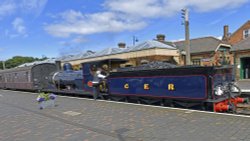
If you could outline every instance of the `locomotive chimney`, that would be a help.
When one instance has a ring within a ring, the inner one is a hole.
[[[61,70],[61,61],[55,61],[56,65],[56,70],[59,71]]]
[[[118,42],[118,47],[121,48],[125,48],[126,46],[126,44],[122,42],[120,42],[119,44]]]
[[[157,41],[162,42],[166,41],[165,40],[165,35],[163,34],[157,34],[156,39],[157,37]]]
[[[222,40],[224,41],[228,41],[229,37],[229,26],[227,25],[226,24],[223,28],[223,32],[224,32]]]

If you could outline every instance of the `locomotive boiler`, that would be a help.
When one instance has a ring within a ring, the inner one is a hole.
[[[49,77],[50,83],[52,83],[55,89],[61,90],[62,89],[73,90],[80,89],[82,88],[82,84],[83,76],[82,70],[78,70],[78,71],[73,70],[72,65],[68,63],[67,63],[63,65],[63,70],[59,70],[53,73],[51,73]]]

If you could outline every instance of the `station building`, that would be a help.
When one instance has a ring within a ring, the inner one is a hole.
[[[230,53],[231,45],[227,44],[227,43],[220,40],[214,37],[208,36],[210,37],[206,37],[191,39],[190,42],[190,58],[193,65],[206,66],[217,66],[233,64],[233,55]],[[177,41],[179,42],[175,42],[175,44],[178,49],[181,53],[180,60],[180,65],[185,65],[185,54],[186,56],[185,47],[185,41]]]
[[[250,37],[249,37],[245,39],[244,39],[233,46],[232,51],[234,55],[235,62],[236,78],[241,80],[246,79],[250,79]]]
[[[232,33],[233,34],[229,33],[229,27],[228,25],[224,26],[224,30],[223,41],[227,42],[232,45],[232,50],[231,48],[232,53],[234,56],[234,62],[235,66],[236,78],[238,80],[245,80],[250,79],[250,37],[250,20],[249,20],[241,26],[234,32]]]
[[[176,47],[174,43],[165,41],[165,35],[159,34],[155,40],[148,40],[133,46],[128,46],[127,47],[125,43],[118,43],[118,46],[113,48],[106,48],[100,51],[93,53],[87,52],[80,55],[73,56],[73,57],[62,60],[62,63],[71,63],[75,68],[79,68],[81,63],[106,59],[115,58],[125,59],[129,61],[124,65],[136,66],[140,65],[143,61],[163,61],[172,63],[179,64],[180,58],[179,51]]]
[[[229,26],[224,26],[224,32],[222,40],[210,36],[206,37],[191,39],[190,42],[190,51],[191,61],[193,65],[208,66],[218,66],[223,65],[234,64],[235,68],[236,78],[237,80],[250,79],[250,21],[248,21],[233,33],[229,33]],[[62,59],[62,63],[71,63],[76,69],[80,69],[80,64],[84,62],[93,61],[112,58],[118,58],[125,59],[129,60],[128,65],[136,66],[141,64],[142,61],[164,61],[174,63],[178,65],[185,65],[185,41],[170,42],[166,40],[164,34],[158,34],[155,40],[148,40],[133,46],[128,46],[124,43],[119,43],[117,47],[110,48],[106,48],[100,51],[95,52],[91,51],[68,57],[66,59]]]
[[[165,39],[165,35],[161,34],[158,34],[155,40],[151,40],[145,41],[134,46],[127,47],[125,43],[119,43],[117,47],[111,48],[106,48],[100,51],[96,52],[87,51],[87,52],[64,59],[61,63],[71,63],[75,68],[79,68],[81,63],[85,62],[94,61],[112,58],[119,58],[129,60],[127,64],[128,65],[136,66],[140,65],[144,60],[149,62],[154,61],[163,61],[171,63],[178,65],[185,65],[185,41],[180,41],[176,42],[166,41]],[[217,66],[224,65],[233,64],[233,56],[230,50],[232,46],[214,37],[208,37],[198,38],[190,40],[191,60],[193,65],[208,66]]]

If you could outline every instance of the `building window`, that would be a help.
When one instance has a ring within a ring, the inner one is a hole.
[[[193,66],[194,65],[199,65],[200,67],[201,63],[201,60],[199,59],[192,59]]]
[[[222,46],[218,48],[218,51],[221,51],[223,54],[223,52],[227,52],[228,51],[229,52],[230,51],[230,47],[226,47]]]
[[[250,36],[250,29],[247,29],[243,31],[243,37],[244,39]]]

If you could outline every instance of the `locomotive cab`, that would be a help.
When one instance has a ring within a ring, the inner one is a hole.
[[[111,58],[113,59],[108,59],[97,61],[82,63],[83,81],[83,89],[92,93],[93,86],[92,82],[94,78],[94,74],[96,71],[100,71],[102,75],[104,75],[108,77],[105,79],[100,80],[99,88],[101,93],[106,94],[108,93],[108,85],[107,81],[111,73],[119,68],[121,64],[123,64],[127,62],[127,60],[121,59]]]

